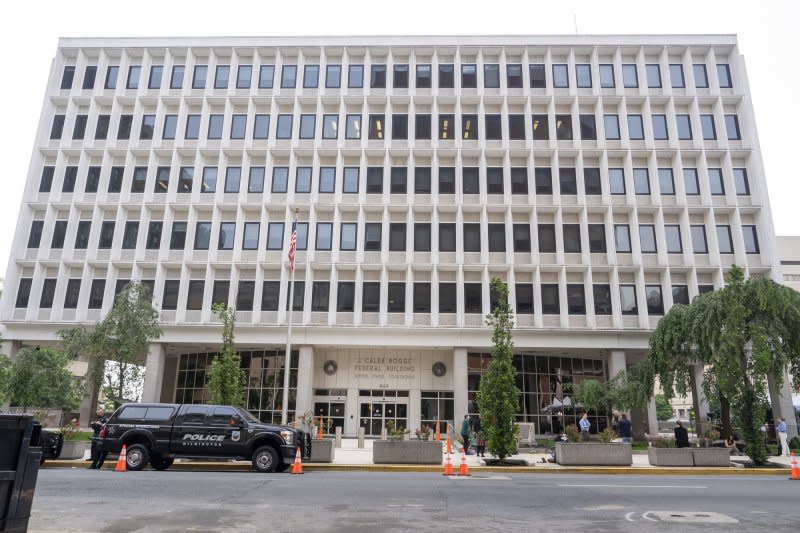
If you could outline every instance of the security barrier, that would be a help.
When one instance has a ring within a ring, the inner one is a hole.
[[[42,453],[40,446],[41,426],[29,415],[0,415],[0,531],[9,532],[26,532]]]

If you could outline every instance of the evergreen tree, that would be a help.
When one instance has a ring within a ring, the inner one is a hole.
[[[487,325],[493,327],[491,360],[486,373],[482,376],[477,400],[479,409],[483,420],[482,429],[486,434],[487,450],[501,461],[516,452],[518,427],[515,423],[514,416],[519,406],[520,392],[515,383],[516,372],[513,362],[513,341],[511,332],[514,326],[513,312],[508,303],[508,285],[498,278],[492,278],[491,289],[497,297],[497,302],[487,318]]]
[[[46,347],[25,347],[20,349],[11,363],[8,373],[7,387],[11,405],[27,409],[34,408],[76,409],[79,404],[80,391],[77,381],[68,368],[71,359],[60,351]]]
[[[234,311],[220,303],[216,303],[213,308],[214,312],[218,315],[223,324],[222,341],[222,347],[219,355],[214,358],[208,371],[208,387],[211,399],[211,403],[244,407],[245,401],[246,376],[239,357],[235,350],[234,341]]]

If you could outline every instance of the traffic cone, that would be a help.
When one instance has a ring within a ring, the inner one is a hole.
[[[291,474],[303,474],[300,448],[298,445],[295,460],[292,467]]]
[[[323,430],[322,423],[320,420],[320,423],[318,433],[318,439],[321,440],[323,439]]]
[[[466,461],[466,455],[464,451],[465,450],[462,450],[462,454],[461,463],[459,467],[458,475],[461,476],[470,476],[469,470]]]
[[[797,459],[796,459],[793,451],[790,452],[791,460],[791,475],[790,480],[800,480],[800,467],[798,467]]]
[[[126,472],[127,468],[126,459],[126,445],[123,444],[121,452],[115,466],[115,472]]]
[[[450,437],[449,438],[449,434],[446,442],[446,446],[447,452],[448,454],[452,453],[452,445]]]
[[[436,422],[435,431],[435,440],[437,441],[441,441],[440,422],[437,418]]]
[[[446,476],[453,476],[454,474],[454,469],[451,460],[451,456],[449,452],[448,451],[446,458],[446,462],[445,462],[443,475]]]

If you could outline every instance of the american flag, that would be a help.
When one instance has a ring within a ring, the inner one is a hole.
[[[290,272],[294,271],[294,266],[295,252],[297,237],[297,223],[295,220],[292,224],[292,228],[289,246],[288,255],[288,259],[289,263],[288,267]]]

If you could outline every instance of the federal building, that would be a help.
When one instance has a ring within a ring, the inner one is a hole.
[[[583,379],[607,379],[644,357],[654,326],[671,306],[722,286],[725,272],[736,263],[750,276],[782,277],[745,64],[735,35],[116,38],[63,38],[52,62],[2,298],[5,352],[13,354],[20,346],[57,344],[57,329],[96,322],[111,308],[116,293],[131,280],[150,287],[164,332],[147,353],[144,401],[206,402],[205,373],[221,342],[221,328],[211,306],[221,301],[236,309],[236,341],[247,376],[247,407],[262,420],[280,421],[288,319],[292,321],[289,410],[295,417],[311,410],[353,437],[361,426],[374,437],[389,420],[409,429],[478,412],[474,396],[490,359],[491,332],[484,322],[494,300],[489,283],[494,276],[507,282],[515,314],[515,363],[521,396],[516,417],[544,435],[575,421],[582,411],[572,396]],[[297,222],[294,299],[289,303],[288,248],[294,218]],[[632,413],[637,431],[655,430],[655,407]],[[789,386],[771,392],[776,415],[790,414]],[[606,427],[606,413],[592,413],[594,430]],[[81,411],[82,424],[92,407],[88,396]],[[709,409],[700,397],[699,417]]]

